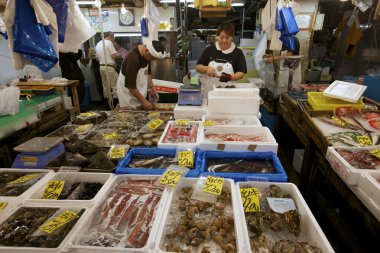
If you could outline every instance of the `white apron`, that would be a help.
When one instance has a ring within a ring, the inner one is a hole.
[[[131,108],[135,109],[140,106],[142,106],[142,105],[139,100],[130,93],[128,88],[126,87],[125,86],[125,77],[122,73],[122,71],[120,71],[117,82],[117,91],[120,108]],[[148,77],[148,66],[144,68],[141,68],[138,72],[136,79],[136,87],[143,97],[147,97]]]

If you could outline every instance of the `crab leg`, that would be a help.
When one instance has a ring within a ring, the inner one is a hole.
[[[113,216],[108,224],[107,228],[108,227],[110,227],[113,223],[118,216],[119,218],[119,216],[121,212],[125,207],[127,202],[128,202],[132,195],[130,194],[129,194],[125,196],[124,197],[121,202],[117,207],[113,215]]]
[[[139,195],[138,197],[134,199],[126,210],[121,218],[117,227],[117,229],[119,229],[123,222],[127,220],[133,209],[140,197]]]
[[[115,206],[115,204],[120,197],[122,195],[119,193],[117,193],[112,199],[109,203],[110,204],[107,204],[103,210],[103,214],[101,218],[100,219],[99,224],[101,224],[108,215],[109,211]]]

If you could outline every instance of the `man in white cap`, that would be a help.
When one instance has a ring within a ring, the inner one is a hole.
[[[158,98],[157,90],[155,90],[151,75],[150,62],[155,60],[164,58],[164,46],[158,41],[148,41],[146,45],[139,45],[131,50],[128,55],[123,61],[120,73],[117,82],[117,91],[119,102],[121,108],[140,109],[151,110],[155,108],[153,101],[148,101],[146,98],[148,91],[151,98],[152,97]]]

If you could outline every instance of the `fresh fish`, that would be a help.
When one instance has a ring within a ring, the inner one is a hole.
[[[377,158],[368,151],[370,150],[355,150],[353,151],[345,149],[337,149],[338,153],[352,166],[358,169],[380,169],[380,159]]]
[[[129,165],[129,167],[134,168],[165,168],[172,164],[173,164],[177,163],[173,157],[163,156],[159,156],[154,158],[142,156],[143,155],[137,155],[133,156],[132,161]]]
[[[246,173],[276,173],[273,162],[269,160],[240,159],[240,160],[222,158],[220,159],[208,159],[206,165],[208,172],[225,172]]]
[[[359,136],[366,135],[368,134],[357,132],[341,132],[337,133],[331,134],[326,137],[329,142],[334,146],[339,146],[339,145],[355,147],[355,146],[359,146],[359,144],[357,141],[356,136]]]

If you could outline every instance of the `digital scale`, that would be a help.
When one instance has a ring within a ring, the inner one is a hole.
[[[197,85],[184,85],[179,88],[178,101],[178,105],[189,105],[198,106],[202,105],[202,100],[201,87]]]

